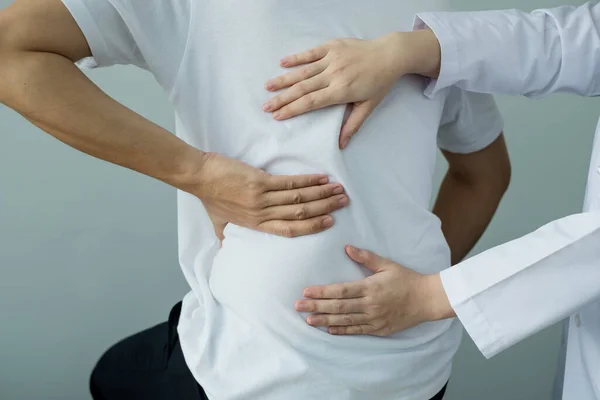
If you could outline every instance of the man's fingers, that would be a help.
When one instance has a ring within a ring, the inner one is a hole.
[[[346,148],[352,136],[356,134],[362,125],[375,108],[375,105],[370,102],[363,102],[353,107],[352,111],[342,127],[340,135],[340,149]]]
[[[327,175],[300,175],[296,176],[269,176],[266,181],[266,188],[268,191],[289,190],[322,185],[327,184],[329,181]]]
[[[301,300],[295,303],[295,307],[296,311],[301,312],[313,313],[330,314],[364,313],[366,310],[365,302],[363,298],[351,298],[353,299],[333,300]],[[336,323],[331,325],[337,325]]]
[[[214,225],[214,227],[215,233],[217,237],[221,242],[225,239],[224,232],[224,231],[226,224],[221,224],[223,225]]]
[[[294,82],[292,87],[284,91],[266,102],[263,106],[263,110],[267,112],[273,112],[309,94],[325,88],[328,84],[325,78],[319,75],[306,80],[304,80],[300,77]]]
[[[214,230],[215,234],[220,241],[222,242],[224,239],[224,230],[228,222],[224,221],[223,222],[220,218],[214,217],[209,212],[209,216],[213,225]]]
[[[348,299],[364,297],[365,292],[364,287],[364,282],[361,281],[347,283],[308,287],[304,291],[303,296],[310,299]]]
[[[255,228],[258,230],[280,236],[291,238],[318,233],[326,230],[332,227],[334,223],[332,216],[320,216],[300,221],[294,221],[272,220],[260,224]]]
[[[366,324],[361,325],[345,326],[332,326],[328,328],[328,333],[332,335],[367,335],[375,333],[378,330],[374,326]]]
[[[265,87],[267,90],[272,92],[287,88],[300,82],[309,80],[322,72],[326,69],[326,64],[322,62],[316,62],[298,68],[292,71],[277,77],[266,82]],[[271,111],[271,109],[262,108],[266,111]]]
[[[367,314],[359,313],[352,313],[350,314],[328,315],[312,315],[307,318],[307,323],[312,326],[331,326],[335,327],[342,326],[349,326],[360,325],[368,323],[369,318]]]
[[[309,93],[290,103],[272,114],[274,119],[279,120],[284,120],[318,109],[333,105],[338,103],[334,100],[333,91],[327,87],[322,89]]]
[[[306,203],[322,199],[326,199],[333,196],[343,194],[345,189],[339,184],[325,184],[327,185],[316,186],[286,191],[274,191],[266,194],[267,199],[266,204],[268,206],[272,206],[298,204]]]
[[[332,197],[324,199],[296,205],[289,205],[268,207],[264,210],[266,218],[270,220],[303,220],[328,214],[347,206],[349,202],[347,195],[337,195]]]
[[[327,45],[323,45],[303,52],[288,56],[284,57],[280,62],[280,66],[287,68],[296,66],[317,61],[321,59],[327,55],[329,48]]]
[[[356,262],[363,265],[370,270],[375,273],[379,272],[383,263],[384,259],[373,253],[369,251],[356,248],[352,246],[346,246],[346,252],[351,259]]]

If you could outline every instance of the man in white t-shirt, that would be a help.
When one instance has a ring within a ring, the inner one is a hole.
[[[337,139],[347,110],[341,105],[279,123],[260,109],[269,96],[262,83],[282,72],[278,58],[337,36],[376,37],[388,31],[411,28],[414,12],[447,8],[443,0],[430,0],[407,4],[392,0],[370,3],[359,0],[301,2],[286,0],[232,1],[162,0],[40,0],[34,3],[22,0],[0,14],[0,95],[0,100],[64,142],[90,154],[160,179],[178,188],[179,260],[191,289],[165,323],[118,343],[101,358],[91,378],[92,395],[97,399],[240,399],[425,400],[442,397],[462,331],[454,319],[427,324],[384,338],[373,336],[337,337],[305,323],[306,314],[294,311],[295,300],[306,286],[362,279],[372,272],[350,262],[343,249],[348,242],[367,248],[425,274],[440,271],[467,253],[487,226],[508,184],[509,164],[502,136],[502,121],[492,97],[449,89],[430,100],[421,95],[424,82],[415,76],[400,81],[363,127],[363,133],[342,153]],[[177,139],[107,97],[73,67],[72,62],[82,60],[88,67],[130,63],[150,71],[168,94],[176,115]],[[437,146],[443,149],[450,166],[433,213],[429,211]],[[174,161],[202,159],[201,164]],[[334,222],[327,214],[337,210]]]

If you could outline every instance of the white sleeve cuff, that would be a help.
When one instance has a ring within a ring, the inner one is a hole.
[[[460,70],[460,63],[458,45],[456,40],[450,29],[447,28],[437,17],[434,13],[420,13],[415,16],[413,29],[418,30],[427,28],[431,29],[437,38],[440,44],[441,54],[441,64],[440,73],[438,78],[430,81],[424,92],[425,95],[430,98],[434,97],[439,91],[455,84],[455,78],[458,74]]]
[[[497,354],[506,348],[501,338],[494,329],[470,294],[467,284],[462,275],[460,270],[456,268],[451,268],[442,271],[440,275],[443,286],[452,307],[465,329],[480,351],[486,358],[490,358]]]

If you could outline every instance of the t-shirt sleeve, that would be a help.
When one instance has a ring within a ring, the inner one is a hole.
[[[135,65],[148,70],[154,74],[162,85],[168,87],[173,85],[187,46],[192,14],[192,0],[62,0],[82,31],[91,49],[92,58],[81,60],[80,65],[88,67],[101,67],[119,64]]]
[[[442,149],[454,153],[466,154],[481,150],[488,146],[498,138],[503,129],[503,120],[493,96],[486,94],[468,92],[452,86],[446,100],[438,134],[438,146]]]

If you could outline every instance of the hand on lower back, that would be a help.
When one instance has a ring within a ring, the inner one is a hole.
[[[348,283],[307,288],[303,294],[307,299],[296,302],[296,310],[300,312],[315,313],[306,319],[311,326],[329,326],[329,333],[339,335],[363,335],[386,336],[415,326],[423,322],[451,317],[452,312],[438,275],[423,275],[394,262],[382,258],[368,251],[347,247],[346,252],[351,259],[372,271],[373,275],[360,281]]]
[[[278,176],[274,176],[237,160],[213,153],[205,153],[205,159],[200,172],[201,178],[192,193],[201,199],[210,216],[219,239],[223,241],[223,231],[227,223],[231,223],[252,229],[287,237],[292,237],[316,233],[330,228],[333,224],[333,219],[329,214],[345,206],[349,202],[341,185],[329,183],[326,175]]]

